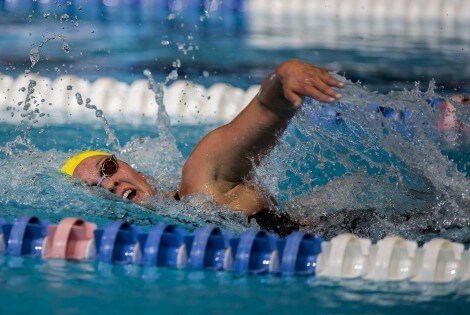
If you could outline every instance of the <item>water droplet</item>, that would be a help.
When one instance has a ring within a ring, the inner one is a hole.
[[[78,105],[82,105],[83,104],[83,100],[81,94],[77,92],[75,95]]]
[[[143,73],[145,76],[150,76],[151,75],[151,71],[147,69],[145,69]]]
[[[62,46],[62,50],[66,53],[69,53],[70,52],[70,48],[68,44],[65,42],[64,42]]]
[[[96,117],[103,117],[103,111],[102,110],[98,110],[98,108],[95,112]]]
[[[67,14],[63,14],[60,18],[61,22],[64,22],[68,21],[69,17],[69,15]]]
[[[72,2],[71,1],[67,1],[66,4],[67,6],[71,6],[72,4]]]
[[[170,44],[170,41],[166,40],[162,40],[161,43],[163,46],[166,46]]]
[[[40,58],[39,53],[39,51],[37,47],[33,47],[30,51],[30,54],[29,54],[32,66],[33,67],[38,62]]]
[[[168,74],[167,79],[170,80],[177,80],[178,76],[178,74],[176,70],[173,70]]]
[[[172,66],[175,68],[180,68],[181,66],[181,61],[178,59],[172,63]]]
[[[203,72],[203,76],[206,78],[209,77],[210,73],[209,75],[209,72],[204,70]]]
[[[67,88],[67,90],[72,90],[73,89],[72,85],[68,85]]]

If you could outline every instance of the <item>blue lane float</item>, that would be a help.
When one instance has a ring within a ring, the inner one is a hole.
[[[47,235],[47,228],[50,222],[46,220],[41,220],[35,217],[30,217],[26,216],[15,220],[14,220],[12,224],[0,223],[3,234],[4,243],[3,247],[7,255],[16,256],[24,256],[41,257],[42,253],[44,240]]]
[[[3,229],[3,225],[5,225],[7,221],[1,218],[0,219],[0,254],[5,252],[5,248],[4,233]]]
[[[144,231],[142,227],[134,226],[121,221],[111,222],[100,228],[93,224],[77,218],[64,218],[58,225],[51,224],[46,220],[26,216],[9,223],[0,217],[0,253],[12,256],[23,256],[48,259],[87,260],[95,260],[102,263],[143,265],[149,266],[232,272],[239,274],[269,274],[287,276],[311,276],[341,278],[362,278],[377,281],[449,282],[456,281],[470,281],[470,251],[462,244],[439,238],[432,239],[421,247],[417,246],[416,242],[397,237],[387,237],[373,245],[370,239],[360,238],[352,234],[340,234],[330,241],[302,232],[293,232],[284,239],[277,235],[254,229],[247,230],[237,237],[228,232],[216,227],[208,226],[197,229],[192,233],[180,227],[161,223]]]
[[[315,275],[316,264],[318,255],[321,253],[321,245],[324,239],[320,238],[316,238],[311,235],[301,232],[294,232],[286,238],[284,249],[282,254],[281,269],[281,274],[290,276],[299,275]]]
[[[230,246],[229,245],[230,234],[215,227],[208,226],[199,229],[194,232],[190,252],[189,261],[188,261],[190,268],[195,269],[223,270],[227,270],[231,269],[232,262]]]
[[[108,223],[103,229],[98,229],[94,231],[96,248],[97,248],[97,260],[107,263],[126,264],[137,263],[141,258],[141,253],[138,239],[138,235],[141,230],[141,227],[136,227],[124,222],[117,221]]]
[[[234,271],[238,273],[263,274],[264,273],[275,273],[279,272],[279,252],[278,248],[279,238],[277,235],[267,233],[263,231],[255,230],[248,230],[240,235],[235,258]]]
[[[189,237],[188,233],[185,229],[176,227],[172,225],[168,225],[161,223],[160,224],[151,228],[147,234],[145,233],[139,234],[139,241],[143,254],[141,262],[142,264],[147,266],[168,267],[179,268],[186,267],[188,260],[187,247],[186,242]]]

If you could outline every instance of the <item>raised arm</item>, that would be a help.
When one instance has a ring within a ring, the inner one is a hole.
[[[323,102],[333,102],[342,96],[331,87],[342,87],[342,83],[322,69],[295,59],[281,64],[274,73],[265,79],[259,93],[239,115],[229,123],[211,132],[201,140],[188,159],[183,170],[183,180],[180,189],[184,195],[196,192],[204,192],[213,194],[229,192],[246,178],[252,169],[254,160],[255,163],[274,146],[279,136],[285,129],[289,120],[293,117],[297,110],[302,104],[302,96],[308,96]]]

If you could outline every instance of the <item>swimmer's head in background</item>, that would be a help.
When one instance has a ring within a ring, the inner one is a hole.
[[[103,151],[95,150],[97,151],[91,150],[86,150],[67,159],[64,163],[61,168],[61,172],[62,172],[71,176],[73,176],[73,174],[78,165],[87,158],[89,157],[96,156],[106,156],[110,155],[110,153]]]

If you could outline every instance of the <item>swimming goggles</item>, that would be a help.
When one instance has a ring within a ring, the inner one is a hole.
[[[101,187],[102,184],[105,178],[108,178],[112,176],[117,173],[119,167],[118,166],[118,162],[116,157],[114,154],[109,157],[105,159],[101,165],[101,173],[102,175],[100,179],[97,184],[97,187]]]

